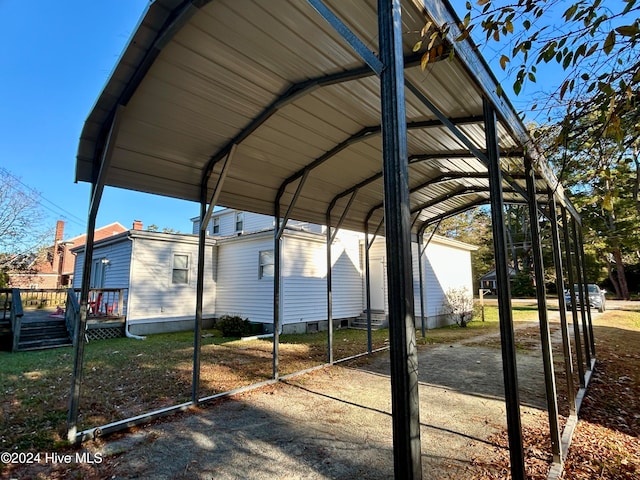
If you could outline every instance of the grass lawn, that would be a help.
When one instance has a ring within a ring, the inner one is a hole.
[[[640,466],[640,311],[611,310],[593,317],[598,363],[582,408],[564,478],[580,480],[591,478],[636,479]],[[86,347],[83,389],[80,410],[80,428],[85,429],[190,400],[192,375],[193,335],[189,332],[148,336],[144,342],[125,338],[90,342]],[[64,450],[67,407],[71,380],[72,348],[14,353],[0,352],[0,387],[2,394],[0,413],[0,450],[30,452]],[[218,332],[209,331],[202,338],[201,395],[206,396],[269,379],[272,372],[271,339],[244,341],[220,337]],[[296,372],[326,362],[326,333],[280,336],[280,374]],[[427,331],[424,339],[417,329],[418,348],[427,348],[431,345],[468,341],[498,348],[500,343],[482,337],[499,331],[497,307],[488,305],[485,309],[485,321],[473,320],[466,329],[453,326]],[[513,310],[518,348],[535,348],[537,313],[535,306],[516,305]],[[365,352],[367,339],[365,331],[344,329],[334,331],[334,358],[338,360]],[[388,345],[388,329],[373,332],[373,349]],[[557,374],[561,373],[561,355],[556,352]],[[535,445],[536,439],[525,433],[525,443]],[[367,358],[360,358],[356,363],[366,362]],[[523,324],[534,321],[534,327]]]
[[[149,335],[145,341],[122,338],[89,342],[85,348],[84,375],[80,407],[79,429],[86,429],[165,407],[189,401],[191,397],[193,350],[193,334],[189,332]],[[71,347],[47,350],[12,353],[0,352],[0,390],[3,394],[0,412],[0,444],[4,450],[32,451],[53,448],[64,444],[73,357]],[[272,339],[244,341],[217,336],[215,332],[204,332],[201,353],[201,396],[211,395],[270,379],[272,375]],[[327,358],[327,335],[322,333],[305,335],[281,335],[280,340],[280,374],[292,373],[325,363]],[[334,356],[336,360],[366,351],[366,331],[344,329],[334,331]],[[388,337],[388,330],[373,331],[373,348],[385,347]]]
[[[191,397],[193,350],[193,335],[190,331],[170,334],[149,335],[144,341],[123,338],[90,342],[85,348],[84,375],[80,406],[79,429],[86,429],[188,401]],[[54,448],[65,444],[66,421],[73,359],[72,348],[56,349],[14,353],[0,352],[0,389],[3,393],[0,414],[0,443],[5,450],[31,451]],[[201,355],[201,396],[211,395],[270,379],[272,374],[272,339],[244,341],[221,337],[218,331],[209,331],[203,336]],[[279,368],[282,375],[299,371],[325,363],[327,359],[327,334],[321,333],[300,335],[281,335]],[[466,329],[454,326],[428,330],[425,338],[417,331],[418,345],[424,345],[458,341],[498,330],[497,311],[496,307],[486,307],[485,322],[472,321]],[[366,330],[339,329],[334,331],[334,360],[338,360],[365,352],[367,344]],[[532,307],[521,307],[513,311],[515,321],[535,320],[537,311]],[[372,331],[373,349],[388,346],[388,329]]]

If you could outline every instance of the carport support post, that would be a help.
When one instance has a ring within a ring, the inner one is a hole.
[[[331,246],[332,242],[331,227],[331,218],[329,213],[326,214],[326,248],[327,270],[326,278],[327,282],[327,318],[328,322],[327,329],[327,361],[331,366],[333,363],[333,329],[332,306],[332,279],[331,275],[332,271],[332,265]]]
[[[572,230],[576,259],[577,284],[579,285],[578,292],[582,324],[583,332],[585,357],[587,369],[589,372],[592,368],[589,337],[585,308],[587,308],[589,301],[588,297],[585,298],[585,285],[586,281],[582,269],[583,264],[582,259],[582,245],[578,242],[577,223],[572,217]]]
[[[378,12],[380,57],[384,66],[380,77],[381,93],[384,194],[384,207],[388,272],[387,278],[388,288],[393,440],[394,478],[410,480],[422,478],[419,408],[417,351],[414,320],[410,214],[408,175],[408,165],[402,34],[402,24],[400,0],[378,0]]]
[[[504,224],[502,182],[500,167],[499,150],[495,113],[487,99],[483,99],[483,109],[485,124],[490,191],[491,212],[494,244],[499,315],[506,410],[512,480],[525,480],[524,457],[517,372],[515,347],[507,257],[506,238]]]
[[[571,243],[569,228],[569,223],[567,219],[567,211],[565,207],[561,205],[561,209],[563,224],[563,234],[566,252],[567,270],[570,296],[572,307],[572,315],[574,338],[576,349],[580,387],[585,388],[585,366],[582,349],[580,334],[579,323],[577,313],[577,306],[575,291],[574,287],[575,283]]]
[[[582,230],[582,226],[580,224],[578,227],[578,232],[579,248],[581,253],[582,265],[582,269],[584,273],[585,293],[587,299],[589,299],[589,295],[587,282],[586,275],[586,260],[584,252],[584,246]],[[590,305],[590,301],[587,301],[586,303],[588,319],[588,325],[589,337],[592,357],[593,355],[594,359],[596,355],[591,312]]]
[[[76,443],[77,424],[83,373],[85,338],[85,334],[88,310],[87,305],[89,294],[93,252],[94,248],[95,227],[97,212],[97,203],[94,210],[94,202],[99,203],[99,198],[101,194],[96,199],[96,185],[94,184],[92,190],[92,207],[89,214],[87,228],[80,299],[80,314],[78,323],[74,327],[74,336],[73,340],[74,350],[74,359],[71,390],[67,423],[67,440],[71,443]]]
[[[98,172],[93,174],[94,180],[92,184],[90,206],[88,216],[84,263],[82,273],[80,300],[80,314],[77,323],[74,327],[74,336],[73,340],[74,350],[73,368],[67,425],[67,440],[72,443],[76,443],[77,424],[83,373],[85,334],[87,324],[88,302],[94,245],[96,219],[104,188],[106,176],[110,166],[114,145],[114,140],[118,133],[124,107],[118,104],[114,113],[110,128],[105,138]]]
[[[566,312],[566,302],[564,292],[563,270],[559,232],[557,221],[557,207],[555,197],[551,191],[548,196],[549,206],[549,216],[551,227],[551,235],[556,275],[556,287],[558,294],[558,298],[561,328],[565,373],[570,415],[576,415],[576,400],[575,387],[573,381],[573,375],[574,369],[571,354],[571,347]]]
[[[545,292],[543,257],[538,218],[538,207],[536,194],[535,175],[531,160],[527,155],[524,159],[527,192],[529,197],[528,202],[533,257],[539,320],[546,396],[548,412],[553,462],[558,464],[562,462],[560,429],[558,421],[558,412],[557,397],[549,323],[547,313],[546,290]]]
[[[372,353],[372,342],[371,319],[371,305],[370,276],[369,238],[368,221],[365,221],[365,242],[364,246],[365,250],[365,279],[366,301],[367,334],[367,350],[369,354]]]
[[[280,316],[280,301],[281,279],[281,238],[279,233],[281,220],[280,217],[280,209],[279,202],[276,202],[275,212],[274,241],[274,277],[273,300],[273,353],[272,357],[273,363],[273,371],[272,376],[275,381],[279,376],[279,331],[281,319]]]
[[[424,278],[422,262],[423,248],[423,229],[419,229],[417,237],[418,255],[418,262],[419,284],[421,316],[421,335],[423,339],[426,336],[425,319],[424,284]]]
[[[200,215],[200,225],[198,235],[198,255],[197,272],[196,295],[196,306],[194,332],[193,373],[192,371],[192,402],[195,406],[198,404],[200,389],[201,342],[202,332],[203,306],[204,278],[205,252],[205,242],[207,229],[207,225],[202,223],[207,221],[206,192],[206,182],[202,188]]]

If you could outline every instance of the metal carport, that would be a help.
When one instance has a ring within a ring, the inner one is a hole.
[[[458,37],[458,19],[446,0],[364,0],[357,2],[326,0],[256,2],[251,0],[155,0],[147,9],[84,126],[78,150],[75,180],[93,183],[85,257],[91,257],[96,214],[105,185],[196,201],[202,206],[192,403],[200,402],[198,383],[205,228],[215,204],[275,216],[274,379],[278,379],[279,239],[288,218],[370,233],[386,232],[388,259],[395,473],[398,478],[421,478],[416,379],[415,344],[410,238],[420,238],[428,225],[477,205],[491,204],[497,267],[506,402],[513,478],[525,478],[502,208],[504,202],[527,202],[535,219],[542,203],[556,228],[556,201],[564,222],[570,217],[576,251],[580,253],[579,218],[542,156],[535,151],[526,130],[471,41],[442,42],[441,55],[422,69],[413,47],[428,19],[437,27],[450,25],[449,40]],[[82,376],[83,342],[86,308],[84,303],[76,330],[74,376],[69,414],[69,438],[74,441]],[[561,462],[551,351],[545,353],[551,423],[554,459]],[[543,346],[549,346],[544,291],[539,292]],[[589,376],[593,346],[585,331],[586,371],[580,359],[581,379]],[[88,297],[91,262],[84,262],[82,300]],[[537,246],[536,269],[542,268],[536,221],[532,223]],[[555,258],[562,283],[561,246],[554,243]],[[564,225],[567,262],[571,262],[569,227]],[[575,269],[582,283],[580,261]]]

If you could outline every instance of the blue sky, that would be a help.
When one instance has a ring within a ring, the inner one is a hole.
[[[65,238],[85,233],[89,199],[90,185],[85,183],[74,183],[77,146],[83,124],[150,0],[75,0],[27,2],[23,0],[0,0],[0,56],[2,63],[0,70],[0,166],[19,179],[25,185],[41,193],[43,207],[53,228],[57,219],[65,219]],[[141,219],[145,226],[156,224],[159,228],[168,227],[184,232],[192,232],[189,218],[198,215],[200,207],[195,203],[110,188],[105,189],[97,220],[98,227],[116,221],[130,228],[134,219]]]
[[[0,52],[2,60],[0,75],[0,166],[19,179],[27,187],[38,191],[52,228],[58,218],[66,221],[65,238],[85,233],[89,196],[89,183],[74,184],[76,151],[83,124],[150,0],[75,0],[27,2],[23,0],[0,0]],[[147,226],[153,224],[185,232],[191,232],[190,218],[199,214],[199,207],[196,203],[125,191],[109,187],[105,191],[97,219],[98,226],[117,221],[130,228],[134,219],[139,219]],[[514,106],[520,110],[527,103],[517,98]],[[500,81],[506,74],[493,67]]]

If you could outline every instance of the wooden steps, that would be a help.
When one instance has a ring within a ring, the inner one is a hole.
[[[69,337],[64,319],[58,318],[47,318],[34,321],[27,321],[23,320],[17,350],[24,351],[36,350],[68,346],[73,345]]]
[[[378,310],[371,310],[371,328],[374,330],[382,328],[386,328],[388,325],[388,320],[387,316],[384,311]],[[352,320],[350,327],[356,329],[367,329],[367,313],[365,310],[360,316]]]

